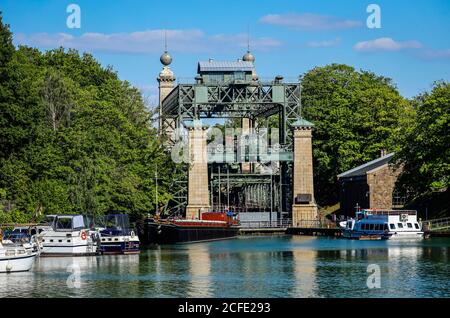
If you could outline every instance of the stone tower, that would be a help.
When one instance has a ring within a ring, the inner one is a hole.
[[[172,58],[170,54],[166,51],[161,55],[160,60],[163,65],[163,68],[159,74],[157,78],[159,85],[159,134],[167,134],[171,138],[174,131],[174,126],[169,119],[166,120],[166,124],[164,124],[162,109],[162,102],[166,96],[167,97],[174,87],[174,83],[176,79],[173,72],[169,66],[172,62]]]
[[[293,157],[294,161],[293,168],[293,195],[292,218],[293,227],[312,227],[317,226],[318,216],[318,209],[314,199],[313,176],[312,149],[312,132],[313,124],[301,118],[292,125],[293,133],[293,140],[294,152]]]
[[[208,126],[202,124],[201,120],[195,120],[192,122],[185,122],[185,126],[188,130],[189,148],[189,160],[188,183],[188,204],[186,208],[186,219],[200,219],[202,212],[207,212],[210,207],[209,200],[208,177],[207,144],[207,132]]]

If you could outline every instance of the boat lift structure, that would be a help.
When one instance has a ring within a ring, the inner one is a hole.
[[[254,66],[254,56],[248,51],[243,58],[236,61],[202,61],[198,63],[198,75],[193,83],[179,83],[175,86],[176,79],[169,65],[173,61],[167,50],[160,58],[163,68],[158,77],[160,102],[159,109],[159,135],[164,140],[167,151],[180,151],[183,147],[189,152],[188,163],[179,167],[184,170],[183,178],[173,181],[173,199],[166,208],[166,213],[195,218],[203,211],[212,210],[232,210],[236,212],[277,211],[277,221],[289,218],[315,221],[317,215],[317,207],[314,199],[313,188],[311,137],[312,124],[301,117],[301,81],[284,82],[282,76],[276,76],[273,80],[265,81],[259,80]],[[225,139],[223,145],[211,144],[210,128],[207,123],[219,119],[226,119],[233,122],[235,127],[241,129],[242,134],[229,136],[225,130]],[[268,122],[268,118],[278,119],[277,143],[261,145],[258,138],[271,133],[264,124]]]

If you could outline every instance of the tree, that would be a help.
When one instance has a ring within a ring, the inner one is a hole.
[[[175,166],[170,159],[170,155],[164,151],[155,130],[151,125],[151,117],[138,90],[125,81],[121,81],[110,67],[104,68],[89,54],[80,54],[74,50],[56,49],[42,53],[38,50],[24,46],[14,49],[8,27],[0,22],[0,71],[5,76],[0,76],[0,141],[2,145],[0,152],[0,207],[3,211],[0,215],[0,222],[30,220],[40,214],[80,213],[87,214],[102,214],[114,211],[128,213],[135,219],[155,210],[155,189],[154,168],[158,165],[158,202],[164,204],[171,198],[170,186]]]
[[[432,191],[448,191],[450,183],[450,83],[444,82],[439,82],[434,84],[431,92],[422,94],[418,96],[414,99],[414,105],[417,111],[415,119],[408,132],[402,140],[402,147],[400,151],[397,155],[398,162],[403,165],[404,169],[399,181],[400,186],[406,189],[411,193],[413,197]]]
[[[313,131],[313,150],[316,200],[323,205],[336,203],[338,199],[337,174],[374,159],[379,156],[381,150],[394,151],[398,150],[397,140],[403,126],[408,126],[414,112],[409,102],[402,97],[389,79],[366,71],[357,71],[352,67],[345,65],[334,64],[323,67],[316,67],[305,74],[302,83],[302,94],[303,116],[315,124]]]

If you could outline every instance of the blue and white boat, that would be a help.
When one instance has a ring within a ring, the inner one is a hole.
[[[127,214],[107,214],[104,219],[104,227],[99,229],[100,231],[100,252],[103,254],[135,254],[139,253],[139,248],[140,242],[136,233],[130,228],[129,219]]]
[[[424,234],[421,224],[417,220],[417,211],[409,210],[387,210],[365,209],[356,213],[356,217],[340,223],[342,230],[343,237],[353,239],[395,239],[399,238],[416,239],[422,239]]]

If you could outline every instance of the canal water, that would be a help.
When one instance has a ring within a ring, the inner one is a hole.
[[[450,238],[436,238],[420,241],[354,241],[332,238],[295,236],[274,236],[270,237],[243,237],[229,240],[182,245],[153,247],[141,251],[141,255],[127,255],[62,258],[39,258],[30,272],[5,274],[0,274],[0,297],[450,297]]]

